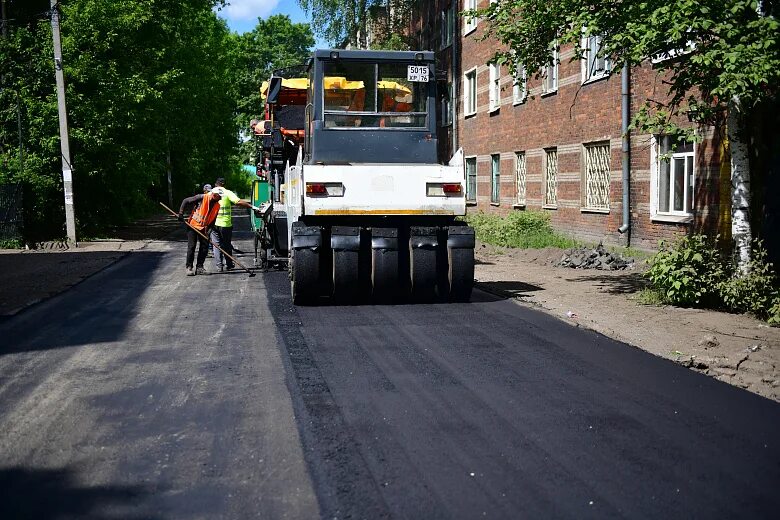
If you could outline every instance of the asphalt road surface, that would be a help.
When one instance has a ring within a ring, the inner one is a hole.
[[[0,323],[0,518],[271,518],[776,518],[780,509],[780,405],[515,303],[476,290],[471,304],[292,307],[286,272],[271,272],[251,278],[240,272],[185,278],[183,232],[176,240],[156,242],[54,298]],[[250,233],[238,231],[235,242],[243,251],[251,251]]]

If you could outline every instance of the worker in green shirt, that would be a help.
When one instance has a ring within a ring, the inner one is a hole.
[[[225,178],[218,178],[215,182],[215,186],[214,191],[218,192],[221,196],[219,211],[217,215],[216,220],[211,232],[211,240],[225,251],[229,255],[233,256],[232,239],[232,233],[233,229],[232,218],[232,206],[235,205],[248,208],[258,212],[260,209],[241,199],[232,191],[224,187],[225,183]],[[231,271],[234,267],[233,261],[221,252],[218,248],[214,248],[213,254],[214,256],[215,267],[218,272],[222,272],[224,268]]]

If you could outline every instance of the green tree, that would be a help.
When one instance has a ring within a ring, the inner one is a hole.
[[[249,32],[232,36],[234,49],[233,72],[237,103],[237,122],[240,129],[247,129],[251,119],[261,118],[263,109],[260,97],[260,85],[269,78],[274,70],[303,65],[310,54],[315,42],[311,29],[308,24],[292,23],[288,15],[274,15],[265,19],[259,19],[255,28]]]
[[[374,48],[408,48],[402,35],[409,28],[409,18],[414,0],[298,0],[299,5],[308,13],[312,14],[312,25],[315,33],[323,37],[334,47],[349,47],[363,49],[369,47],[369,33],[373,33]]]
[[[173,169],[174,198],[191,194],[194,185],[222,176],[233,170],[238,142],[234,116],[236,107],[233,71],[234,41],[225,24],[212,11],[222,0],[65,0],[61,1],[63,52],[74,171],[75,209],[80,236],[97,234],[107,227],[124,222],[149,210],[157,200],[167,200],[166,169]],[[0,60],[3,84],[0,98],[0,182],[22,182],[25,187],[25,233],[29,241],[64,235],[57,108],[54,84],[50,29],[47,18],[48,2],[35,1],[30,4],[17,1],[8,2],[9,34],[0,44]],[[14,97],[21,98],[23,165],[15,152],[18,142]]]
[[[652,67],[657,70],[668,89],[668,99],[650,100],[634,117],[633,126],[645,132],[660,131],[692,134],[692,130],[674,124],[681,117],[697,123],[714,124],[720,122],[727,111],[734,191],[733,235],[740,251],[743,264],[747,263],[751,234],[746,208],[749,204],[749,167],[744,126],[745,118],[767,100],[776,97],[780,78],[780,25],[777,18],[780,7],[776,1],[736,0],[647,0],[639,2],[616,0],[562,0],[554,3],[544,0],[500,0],[482,9],[465,14],[484,18],[486,27],[485,37],[496,37],[506,48],[496,53],[494,60],[514,67],[519,64],[538,78],[543,67],[551,61],[550,45],[573,45],[575,52],[572,59],[580,59],[584,53],[581,44],[583,35],[601,36],[600,56],[609,56],[618,71],[623,64],[635,66],[645,63],[652,57]]]

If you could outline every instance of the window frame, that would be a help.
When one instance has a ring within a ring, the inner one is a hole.
[[[597,59],[604,61],[604,68],[599,71],[591,68],[593,46],[591,46],[591,40],[598,40],[596,55],[600,52],[602,36],[598,35],[584,36],[581,40],[581,48],[583,51],[583,56],[581,60],[581,69],[582,83],[584,84],[597,81],[609,77],[612,70],[612,63],[608,56],[603,56]]]
[[[527,100],[528,93],[527,80],[527,73],[524,65],[518,64],[517,65],[513,79],[513,105],[519,105],[523,103]]]
[[[489,99],[488,112],[492,113],[500,109],[501,105],[501,88],[500,84],[501,80],[501,68],[499,64],[488,63],[489,71]]]
[[[465,199],[467,203],[476,204],[477,200],[478,187],[477,178],[477,156],[469,156],[464,158],[464,173],[466,185]],[[473,193],[470,192],[470,185],[471,187],[470,178],[474,178],[473,187]],[[473,175],[469,175],[469,164],[473,164]]]
[[[556,43],[553,47],[552,52],[552,64],[545,66],[542,81],[542,96],[554,94],[558,92],[559,86],[559,51]],[[551,70],[554,79],[552,87],[548,86]]]
[[[696,189],[697,167],[696,158],[697,146],[695,142],[688,142],[691,151],[675,152],[671,149],[679,143],[672,143],[669,135],[657,134],[652,136],[651,148],[652,152],[651,187],[652,202],[651,207],[651,216],[653,220],[679,222],[689,221],[693,217],[696,200]],[[682,160],[684,170],[683,175],[684,180],[682,197],[683,210],[674,210],[674,195],[676,191],[674,187],[674,181],[676,160]],[[663,176],[668,176],[667,186],[669,210],[665,212],[661,210]],[[670,139],[668,152],[664,151],[664,138]],[[667,161],[667,172],[663,172],[662,164]],[[688,168],[690,158],[690,171]],[[668,158],[663,157],[668,154]]]
[[[439,50],[443,50],[451,46],[454,40],[455,24],[455,7],[451,4],[441,11],[441,29]]]
[[[558,147],[549,147],[544,149],[544,159],[542,205],[543,209],[558,209],[558,204],[557,194],[558,182],[559,164],[558,157]],[[550,186],[549,177],[549,162],[551,153],[555,153],[555,168],[553,184],[553,190],[550,197],[548,191]]]
[[[441,118],[438,126],[445,127],[453,125],[454,115],[454,105],[453,94],[454,90],[452,81],[448,81],[445,86],[446,93],[441,100]]]
[[[585,212],[610,213],[611,209],[611,185],[612,177],[611,172],[612,162],[610,141],[597,141],[583,144],[582,149],[581,208]],[[589,153],[596,150],[598,148],[604,148],[607,161],[606,168],[606,204],[601,206],[598,205],[588,204],[591,183],[588,166],[589,162]]]
[[[463,34],[467,35],[476,30],[479,21],[477,17],[464,17],[464,30]],[[463,0],[464,11],[478,8],[478,0]]]
[[[478,78],[478,72],[477,67],[474,67],[464,72],[464,90],[463,94],[464,112],[464,118],[475,115],[477,112],[477,100]],[[473,85],[472,85],[468,76],[473,76]],[[473,109],[470,109],[470,102],[473,98]]]
[[[516,151],[514,159],[514,207],[526,207],[527,203],[527,156],[525,151]],[[520,164],[523,165],[522,183],[521,182],[520,173]],[[520,187],[522,185],[522,199],[520,196]]]
[[[491,159],[491,169],[490,184],[491,188],[490,201],[491,205],[500,205],[501,199],[501,184],[500,186],[501,178],[501,158],[500,153],[494,153],[490,155]]]

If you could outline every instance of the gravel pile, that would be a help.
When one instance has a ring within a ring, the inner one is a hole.
[[[566,250],[556,266],[580,269],[621,270],[632,268],[634,263],[633,259],[626,259],[621,256],[616,256],[605,249],[601,243],[595,248],[580,247]]]

